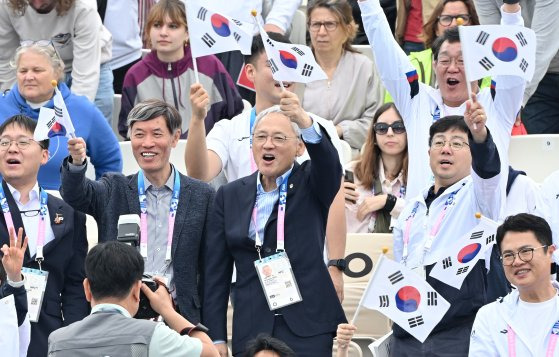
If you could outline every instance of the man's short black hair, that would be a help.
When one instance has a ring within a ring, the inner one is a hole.
[[[469,133],[469,129],[467,125],[464,120],[464,116],[455,115],[451,115],[442,118],[434,122],[431,126],[429,130],[429,139],[428,143],[430,148],[434,135],[439,133],[443,133],[449,130],[453,129],[457,129],[465,133]]]
[[[31,118],[25,115],[21,114],[17,114],[9,118],[0,125],[0,136],[2,136],[7,127],[11,125],[16,125],[32,133],[36,130],[37,122]],[[49,146],[49,139],[46,139],[37,143],[44,149],[48,150]]]
[[[551,228],[546,220],[540,217],[526,213],[521,213],[519,214],[507,217],[503,223],[497,228],[496,239],[497,246],[501,251],[501,245],[504,237],[507,232],[532,232],[540,244],[547,246],[553,245]],[[547,248],[544,249],[546,252]]]
[[[245,351],[245,357],[252,357],[259,352],[264,351],[272,351],[277,353],[281,357],[295,357],[294,351],[282,341],[272,337],[266,334],[259,334],[256,338],[248,342]]]
[[[460,42],[460,38],[459,33],[458,26],[451,28],[444,31],[443,34],[436,38],[437,39],[433,42],[432,49],[433,57],[436,62],[438,59],[440,49],[445,41],[448,41],[448,43],[455,43]]]
[[[144,261],[138,250],[129,245],[115,241],[108,241],[110,242],[101,243],[92,248],[88,254],[85,261],[85,273],[88,280],[93,298],[97,300],[105,298],[125,298],[135,283],[142,279],[144,268]]]
[[[249,64],[255,65],[258,58],[261,53],[265,52],[265,47],[260,34],[256,34],[258,35],[253,36],[253,39],[251,47],[251,55],[244,55],[244,60],[245,64],[251,63]],[[275,41],[289,44],[291,43],[288,37],[279,33],[273,32],[267,32],[269,38]]]

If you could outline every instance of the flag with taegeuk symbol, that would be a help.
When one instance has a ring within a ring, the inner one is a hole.
[[[326,74],[317,63],[311,50],[308,46],[278,42],[270,39],[265,31],[259,26],[260,31],[268,59],[268,63],[273,75],[273,78],[277,81],[307,83],[328,78]]]
[[[237,50],[246,55],[251,53],[254,24],[240,21],[229,16],[215,11],[208,6],[212,2],[204,2],[202,3],[197,0],[186,0],[188,29],[192,56],[196,58],[208,55]]]
[[[443,317],[451,305],[420,276],[408,268],[388,258],[382,254],[361,301],[362,306],[381,312],[421,342],[425,340]]]
[[[464,280],[479,260],[488,257],[495,242],[496,231],[498,226],[496,222],[488,218],[481,216],[478,224],[470,231],[458,239],[454,245],[448,248],[448,255],[440,259],[434,266],[429,275],[434,278],[439,280],[446,284],[454,287],[460,289]]]
[[[75,136],[75,130],[61,93],[57,87],[55,87],[55,94],[53,100],[53,109],[45,107],[42,107],[40,110],[36,128],[34,134],[34,140],[40,141],[57,136],[65,136],[69,138]]]
[[[536,37],[533,30],[521,26],[505,25],[482,25],[478,26],[459,26],[460,37],[465,70],[468,80],[472,81],[489,76],[504,75],[520,76],[529,82],[532,78],[535,68]]]

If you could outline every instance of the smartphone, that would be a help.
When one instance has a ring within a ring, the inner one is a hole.
[[[344,176],[344,178],[345,182],[349,182],[354,183],[354,175],[352,171],[346,170]]]

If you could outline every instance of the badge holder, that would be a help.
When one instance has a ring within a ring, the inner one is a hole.
[[[274,255],[256,260],[254,264],[267,301],[271,311],[302,301],[302,298],[287,255],[283,250]]]
[[[48,276],[48,272],[43,270],[39,270],[31,268],[23,267],[22,272],[25,277],[25,287],[27,295],[29,318],[30,322],[38,322],[43,301],[43,299],[46,288]]]

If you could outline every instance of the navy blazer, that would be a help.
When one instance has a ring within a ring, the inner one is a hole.
[[[203,263],[199,257],[206,234],[207,216],[213,201],[214,193],[213,189],[207,184],[180,174],[180,191],[178,207],[176,213],[172,244],[172,255],[173,273],[176,290],[176,301],[181,314],[194,323],[200,322],[200,301],[198,289],[198,277],[199,265]],[[64,200],[77,210],[84,212],[93,216],[97,222],[100,242],[111,240],[116,240],[117,236],[119,215],[128,214],[140,214],[140,209],[137,184],[138,174],[127,176],[117,173],[106,174],[98,181],[89,180],[85,176],[85,172],[69,172],[67,159],[65,159],[61,171],[61,193]]]
[[[80,320],[89,314],[89,305],[85,298],[83,287],[83,281],[85,277],[84,262],[88,247],[85,224],[86,216],[76,211],[60,199],[49,194],[47,204],[49,212],[51,225],[55,239],[44,246],[42,269],[48,272],[47,287],[43,299],[42,307],[38,323],[31,323],[31,341],[28,352],[28,357],[44,357],[47,353],[48,336],[52,331]],[[6,184],[2,182],[15,228],[23,227],[23,222],[17,206]],[[4,216],[0,214],[0,245],[9,244],[9,236]],[[39,269],[38,264],[35,260],[35,256],[31,257],[28,247],[24,260],[24,267]],[[58,225],[53,222],[57,213],[64,218]]]
[[[324,239],[329,208],[340,186],[341,168],[336,150],[331,143],[326,132],[322,128],[322,141],[316,144],[305,144],[311,159],[300,165],[295,163],[288,182],[285,224],[285,250],[289,258],[303,301],[283,308],[281,313],[292,332],[302,337],[335,332],[339,323],[347,321],[323,259]],[[252,210],[256,199],[257,172],[251,175],[229,183],[218,190],[210,220],[210,228],[206,245],[202,315],[203,323],[210,329],[209,334],[213,340],[227,340],[226,317],[233,262],[237,270],[237,278],[235,286],[233,324],[233,355],[242,352],[247,342],[261,332],[272,334],[275,314],[269,308],[254,266],[254,261],[258,259],[254,241],[248,237],[248,233]],[[266,224],[262,251],[263,257],[272,255],[276,253],[277,204]]]

